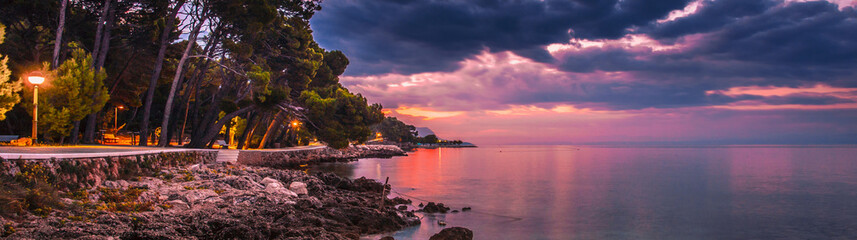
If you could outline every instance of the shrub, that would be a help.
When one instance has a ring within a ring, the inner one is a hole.
[[[147,189],[135,188],[129,188],[122,190],[116,189],[98,188],[101,195],[99,198],[104,204],[99,207],[102,210],[116,212],[133,212],[150,211],[154,210],[154,203],[147,201],[139,201],[139,196]]]

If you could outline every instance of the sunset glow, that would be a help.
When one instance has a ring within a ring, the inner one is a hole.
[[[377,9],[403,7],[386,3],[365,3],[332,0],[314,21],[320,43],[326,47],[341,49],[353,60],[341,80],[342,84],[391,110],[388,114],[434,130],[439,135],[466,139],[485,144],[540,143],[662,142],[729,143],[857,143],[857,85],[855,81],[857,14],[855,1],[717,1],[697,0],[650,8],[644,17],[623,11],[638,8],[617,6],[613,15],[628,14],[627,22],[587,19],[561,20],[552,14],[580,15],[590,10],[570,5],[544,5],[540,1],[498,4],[413,2],[404,4],[409,11],[382,16],[371,14]],[[468,9],[465,17],[431,25],[432,29],[408,30],[395,25],[353,23],[340,15],[365,16],[368,22],[421,22],[424,15],[446,20],[446,12],[420,12],[415,10],[441,6],[445,9]],[[503,12],[506,23],[492,17]],[[362,30],[358,32],[344,30],[340,25]],[[358,34],[363,32],[379,33],[371,36]],[[457,26],[469,26],[460,32]]]

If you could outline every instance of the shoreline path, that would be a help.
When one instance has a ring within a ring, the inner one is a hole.
[[[91,145],[82,145],[80,146],[54,147],[0,147],[0,158],[9,159],[47,159],[56,158],[67,159],[80,158],[109,157],[139,155],[152,154],[167,152],[200,151],[220,151],[220,149],[204,149],[182,148],[137,147],[124,147]],[[291,151],[310,150],[324,148],[327,146],[319,145],[321,146],[305,146],[275,149],[254,150],[239,150],[241,151]]]

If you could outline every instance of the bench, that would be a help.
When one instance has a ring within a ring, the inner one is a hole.
[[[114,134],[104,134],[103,133],[102,138],[103,143],[116,143],[118,142],[118,138],[116,138]]]
[[[215,143],[215,145],[217,145],[221,147],[221,149],[228,149],[229,145],[223,140],[216,140]]]
[[[0,142],[12,142],[13,140],[17,140],[19,137],[19,135],[0,135]]]

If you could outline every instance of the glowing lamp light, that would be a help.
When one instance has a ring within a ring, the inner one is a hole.
[[[290,123],[292,126],[293,127],[299,127],[297,126],[301,123],[298,121],[293,121]]]
[[[45,79],[44,75],[39,71],[33,71],[28,76],[28,81],[34,85],[33,100],[33,116],[32,133],[31,138],[33,144],[37,143],[38,135],[38,85],[44,83]]]
[[[32,84],[36,85],[41,84],[45,81],[45,77],[38,71],[34,71],[36,72],[32,72],[28,77],[28,81]]]

